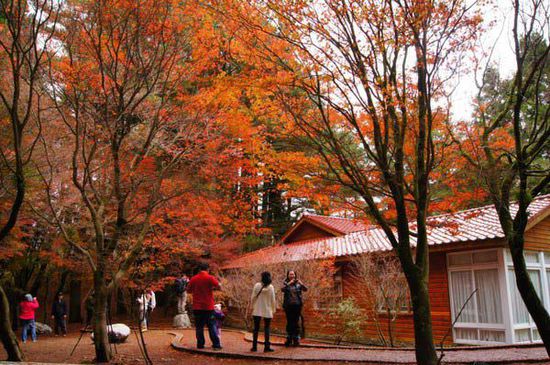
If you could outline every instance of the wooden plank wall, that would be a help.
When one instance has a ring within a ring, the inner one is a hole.
[[[526,232],[525,237],[525,250],[544,251],[550,251],[550,216],[541,221],[528,231]]]
[[[438,344],[448,331],[451,324],[451,320],[446,263],[445,253],[431,253],[430,260],[429,293],[431,300],[432,323],[435,342]],[[393,324],[393,332],[398,342],[407,343],[414,343],[414,331],[412,313],[400,313]],[[355,296],[359,302],[363,302],[363,306],[367,307],[365,301],[369,299],[362,295],[355,295],[362,289],[355,286],[349,275],[344,275],[344,296]],[[373,314],[367,315],[364,327],[364,333],[365,337],[373,339],[378,338],[376,321]],[[378,320],[385,338],[388,339],[387,321],[385,316],[379,315]],[[452,336],[450,333],[445,342],[452,343]]]
[[[430,265],[429,290],[430,294],[434,337],[437,345],[446,334],[451,326],[451,321],[445,253],[439,252],[430,255]],[[314,310],[309,302],[305,304],[304,312],[306,335],[313,335],[321,337],[330,337],[336,334],[339,329],[331,323],[325,310]],[[373,314],[367,312],[364,319],[361,338],[356,339],[366,343],[379,343],[378,326],[387,338],[387,322],[383,316],[379,316],[377,324]],[[405,313],[399,315],[394,324],[394,334],[398,343],[410,344],[414,342],[414,333],[412,313]],[[343,297],[354,296],[361,307],[368,308],[368,299],[364,294],[364,288],[358,287],[344,264],[342,269],[343,281]],[[283,309],[279,308],[272,322],[272,327],[276,333],[285,333],[286,322]],[[231,325],[242,326],[235,315],[230,315],[233,311],[230,307],[226,322]],[[452,334],[449,334],[445,342],[447,344],[452,343]],[[279,289],[275,283],[277,291]]]

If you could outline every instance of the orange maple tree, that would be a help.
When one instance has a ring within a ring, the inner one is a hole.
[[[319,155],[331,178],[360,197],[363,209],[385,232],[398,256],[410,289],[412,299],[417,362],[424,364],[436,364],[438,360],[433,342],[429,299],[427,287],[428,270],[427,217],[429,213],[432,177],[443,153],[440,148],[447,143],[445,136],[436,134],[448,117],[448,109],[445,103],[447,76],[455,72],[460,58],[471,49],[480,29],[481,18],[478,12],[464,2],[458,1],[328,1],[320,3],[305,1],[228,2],[232,11],[227,16],[238,22],[243,30],[239,35],[244,39],[277,69],[279,82],[273,98],[286,110],[293,130],[297,130]],[[416,231],[410,232],[410,221],[415,221]],[[412,234],[417,242],[413,252],[411,245]],[[394,213],[388,214],[388,201]]]
[[[185,82],[194,71],[189,62],[191,25],[188,21],[190,10],[177,2],[158,2],[98,1],[67,2],[62,19],[63,28],[58,36],[63,46],[53,63],[50,72],[51,89],[64,136],[63,149],[50,148],[49,169],[42,174],[48,197],[51,220],[56,223],[66,242],[82,255],[93,273],[94,301],[94,339],[97,361],[109,361],[111,354],[107,336],[106,304],[108,295],[129,270],[146,246],[156,211],[162,204],[191,190],[193,177],[201,168],[203,151],[212,141],[207,137],[213,126],[208,120],[187,112]],[[81,210],[77,230],[70,230],[60,215],[58,194],[66,185],[66,180],[55,180],[54,160],[67,161],[72,194],[76,194]],[[187,177],[186,184],[173,184],[176,171]],[[59,153],[67,154],[65,159]]]
[[[258,186],[267,174],[276,175],[284,167],[277,162],[287,153],[277,153],[267,141],[276,132],[266,129],[267,122],[275,119],[281,112],[269,107],[269,94],[260,91],[266,77],[275,82],[270,72],[258,74],[254,65],[247,65],[242,72],[228,72],[237,61],[224,59],[227,45],[218,44],[224,37],[207,11],[190,3],[166,2],[160,6],[154,1],[131,2],[118,0],[68,2],[62,17],[62,26],[57,34],[62,50],[53,57],[49,71],[50,89],[57,116],[54,120],[56,127],[44,135],[44,152],[40,173],[47,195],[47,213],[36,212],[57,227],[60,234],[88,265],[93,276],[94,298],[94,337],[97,361],[106,361],[112,357],[107,344],[106,317],[107,298],[121,280],[135,279],[136,286],[155,285],[156,272],[176,255],[184,253],[189,256],[212,253],[226,257],[234,253],[221,253],[220,247],[235,249],[232,237],[262,230],[257,210]],[[70,211],[74,219],[67,220]]]

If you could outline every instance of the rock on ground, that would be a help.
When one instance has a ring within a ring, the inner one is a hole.
[[[188,315],[186,314],[179,314],[174,317],[173,322],[173,327],[178,328],[189,328],[191,327],[191,323]]]
[[[38,334],[41,335],[48,335],[53,333],[53,331],[51,327],[43,323],[37,322],[35,323],[37,335]]]
[[[116,323],[109,326],[108,327],[108,334],[109,342],[114,343],[121,343],[126,341],[126,340],[129,336],[131,332],[131,328],[126,325],[122,323]],[[91,337],[93,341],[94,337],[92,332]]]

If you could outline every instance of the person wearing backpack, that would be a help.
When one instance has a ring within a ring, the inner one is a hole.
[[[186,291],[188,283],[189,283],[189,279],[186,274],[182,274],[180,277],[175,280],[175,290],[177,297],[178,301],[177,306],[177,314],[186,314],[186,303],[187,295]]]
[[[270,324],[276,310],[275,290],[272,284],[271,273],[266,271],[261,273],[261,281],[254,285],[251,296],[252,312],[254,324],[253,335],[253,344],[251,350],[252,352],[256,352],[261,319],[263,318],[264,322],[264,352],[273,352],[270,342]]]

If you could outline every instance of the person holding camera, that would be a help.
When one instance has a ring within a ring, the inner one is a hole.
[[[302,293],[309,289],[299,280],[295,271],[291,270],[287,272],[287,276],[283,284],[282,291],[284,293],[283,308],[285,312],[287,323],[286,327],[287,337],[285,344],[286,347],[293,346],[299,346],[300,332],[299,321],[300,321],[303,304],[303,300]]]
[[[36,297],[33,298],[31,294],[26,294],[23,301],[20,304],[20,312],[19,317],[22,323],[22,342],[26,343],[29,328],[31,331],[31,337],[33,342],[37,341],[36,329],[35,318],[35,311],[39,308],[39,304]]]

